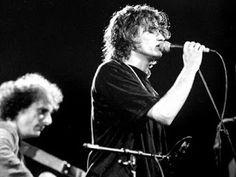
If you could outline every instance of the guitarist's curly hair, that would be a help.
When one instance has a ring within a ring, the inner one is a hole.
[[[53,107],[54,110],[57,110],[59,107],[59,103],[62,101],[63,97],[61,90],[57,87],[57,85],[49,82],[49,81],[39,74],[35,73],[31,73],[23,76],[19,78],[15,81],[8,81],[1,84],[0,89],[0,119],[4,120],[11,119],[9,120],[14,120],[20,111],[25,109],[29,107],[33,103],[45,98],[48,99],[48,100]]]

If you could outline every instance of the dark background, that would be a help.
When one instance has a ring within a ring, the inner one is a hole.
[[[231,1],[215,0],[145,0],[102,0],[98,1],[86,0],[71,1],[67,0],[0,0],[0,82],[17,79],[15,78],[29,72],[36,72],[40,73],[53,82],[57,83],[64,93],[64,100],[59,111],[54,114],[53,124],[44,131],[40,138],[28,140],[31,144],[35,145],[81,169],[86,170],[86,158],[89,151],[81,146],[90,142],[90,86],[95,71],[102,58],[101,52],[103,31],[108,24],[112,13],[129,4],[147,4],[166,12],[170,17],[172,35],[171,42],[181,44],[188,40],[198,41],[210,48],[218,51],[222,56],[228,72],[228,97],[225,117],[235,117],[235,63],[234,40],[235,22],[233,18],[233,5]],[[213,148],[217,125],[219,120],[212,103],[200,77],[197,75],[193,88],[185,105],[171,126],[167,128],[168,143],[171,148],[181,138],[189,135],[193,137],[190,152],[183,162],[178,173],[179,176],[214,176],[218,174],[215,164],[215,156]],[[205,53],[201,70],[221,115],[223,109],[225,89],[225,75],[221,59],[214,53]],[[182,66],[181,51],[175,50],[164,55],[162,59],[152,70],[152,75],[150,79],[157,91],[162,95],[168,90],[173,83]],[[40,166],[36,167],[31,162],[27,164],[36,175],[44,169]],[[234,135],[233,129],[234,123],[230,123],[230,135]],[[230,154],[230,150],[226,152]]]

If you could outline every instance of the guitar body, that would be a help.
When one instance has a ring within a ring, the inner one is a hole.
[[[57,176],[50,172],[44,171],[46,172],[42,172],[38,177],[57,177]]]
[[[189,149],[191,142],[192,138],[191,136],[187,136],[177,142],[174,146],[169,152],[167,155],[167,157],[161,161],[161,164],[164,172],[168,177],[173,175],[173,174],[176,170],[178,168],[178,164],[180,164],[180,163],[186,155],[186,154],[189,150]]]

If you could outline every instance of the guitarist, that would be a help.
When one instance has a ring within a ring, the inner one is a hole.
[[[197,72],[201,64],[203,52],[206,48],[202,45],[196,42],[185,42],[183,48],[183,67],[172,86],[163,97],[160,97],[149,82],[149,78],[151,74],[150,70],[158,61],[162,57],[163,51],[168,51],[170,47],[166,41],[170,38],[169,25],[167,14],[147,5],[139,5],[131,6],[127,6],[113,14],[109,24],[105,30],[103,41],[104,41],[104,58],[102,64],[98,67],[93,79],[91,90],[91,100],[92,104],[91,115],[91,128],[92,144],[118,149],[123,148],[142,151],[147,153],[162,154],[167,153],[164,125],[170,125],[184,104],[192,87]],[[128,177],[137,175],[137,177],[159,177],[163,176],[159,166],[153,158],[136,158],[136,166],[131,165],[130,156],[120,154],[101,151],[91,151],[88,158],[88,166],[87,177]]]
[[[42,76],[38,74],[34,73],[30,73],[23,76],[14,81],[10,81],[2,83],[0,87],[0,177],[33,177],[32,173],[28,170],[23,161],[22,156],[19,150],[19,145],[22,139],[33,137],[38,137],[46,126],[50,125],[52,121],[51,113],[59,108],[59,103],[61,103],[63,96],[60,89],[54,84],[50,82]]]

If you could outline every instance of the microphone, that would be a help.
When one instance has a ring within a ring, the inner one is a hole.
[[[226,118],[222,119],[222,122],[225,123],[232,122],[236,121],[236,117],[231,117],[233,118]]]
[[[175,44],[171,44],[171,43],[167,41],[163,41],[163,42],[159,44],[159,49],[163,52],[169,52],[171,48],[183,49],[183,46],[181,45]],[[210,52],[211,50],[209,48],[205,47],[203,50],[203,52]]]

